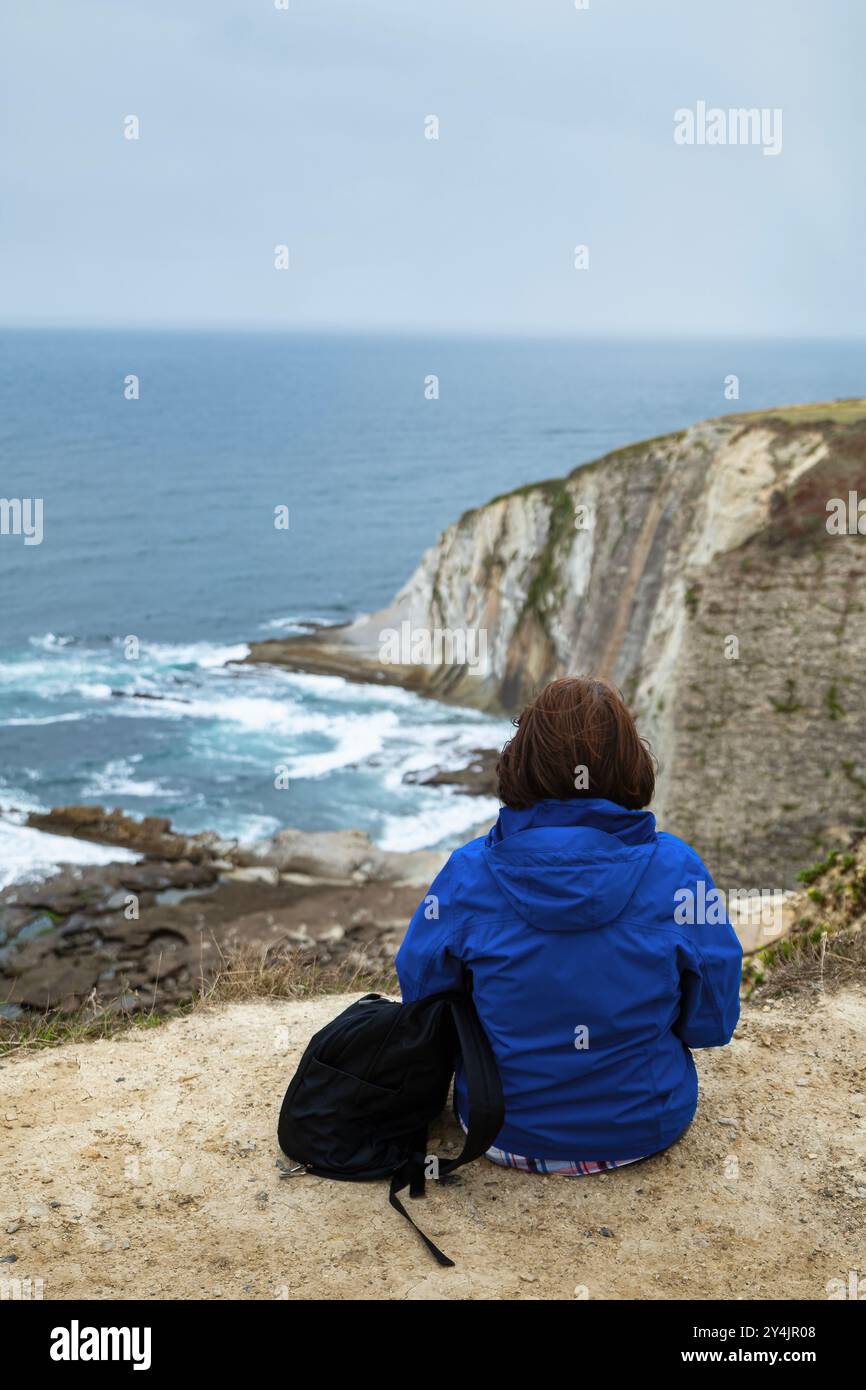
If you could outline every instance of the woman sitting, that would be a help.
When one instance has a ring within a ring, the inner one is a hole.
[[[696,1112],[698,1086],[690,1048],[727,1045],[738,1020],[741,947],[723,912],[700,913],[702,904],[719,900],[699,854],[675,836],[658,831],[647,807],[654,793],[653,760],[619,694],[602,680],[569,678],[554,681],[522,712],[498,762],[500,817],[490,832],[454,851],[413,917],[396,961],[405,1002],[471,982],[475,1005],[499,1064],[506,1107],[506,1119],[489,1159],[532,1172],[582,1174],[630,1163],[664,1149],[681,1136]],[[462,1123],[468,1114],[467,1094],[458,1068],[454,1103]]]

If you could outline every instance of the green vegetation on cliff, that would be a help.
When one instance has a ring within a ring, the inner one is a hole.
[[[861,838],[851,850],[832,849],[818,862],[800,871],[798,878],[805,888],[796,898],[796,923],[790,933],[745,960],[743,974],[747,994],[756,993],[758,998],[807,989],[823,989],[865,975],[866,969],[866,838]]]

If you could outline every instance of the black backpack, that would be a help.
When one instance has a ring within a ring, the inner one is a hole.
[[[358,1181],[391,1178],[389,1203],[409,1221],[441,1266],[454,1265],[419,1229],[397,1196],[407,1185],[412,1199],[424,1195],[426,1176],[443,1179],[487,1150],[503,1125],[504,1105],[497,1065],[469,993],[449,990],[412,1003],[397,1003],[377,994],[364,995],[312,1037],[283,1099],[278,1126],[279,1146],[298,1166],[283,1175],[302,1172],[339,1180]],[[454,1159],[438,1160],[427,1154],[427,1128],[444,1108],[458,1053],[462,1055],[470,1102],[468,1130],[462,1152]]]

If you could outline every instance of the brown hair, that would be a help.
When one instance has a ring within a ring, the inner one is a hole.
[[[579,797],[603,797],[629,809],[640,809],[651,801],[655,785],[655,761],[648,743],[639,736],[634,719],[618,691],[605,681],[587,677],[566,677],[550,682],[514,721],[517,731],[502,749],[497,765],[499,800],[512,809],[524,809],[543,799],[567,800]],[[580,768],[587,770],[579,779]]]

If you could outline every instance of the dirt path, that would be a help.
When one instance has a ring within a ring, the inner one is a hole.
[[[281,1093],[310,1034],[350,999],[333,997],[302,1003],[260,1003],[214,1008],[148,1031],[28,1056],[13,1054],[0,1067],[0,1255],[18,1258],[0,1266],[0,1278],[42,1278],[45,1298],[535,1299],[602,1298],[827,1298],[827,1281],[866,1271],[866,992],[852,990],[822,999],[811,1013],[802,1000],[746,1009],[735,1042],[722,1052],[697,1053],[703,1098],[697,1119],[683,1141],[666,1155],[611,1175],[576,1179],[532,1177],[478,1162],[449,1190],[431,1189],[418,1208],[425,1227],[458,1264],[440,1271],[387,1202],[384,1184],[355,1185],[277,1176],[274,1130]]]

